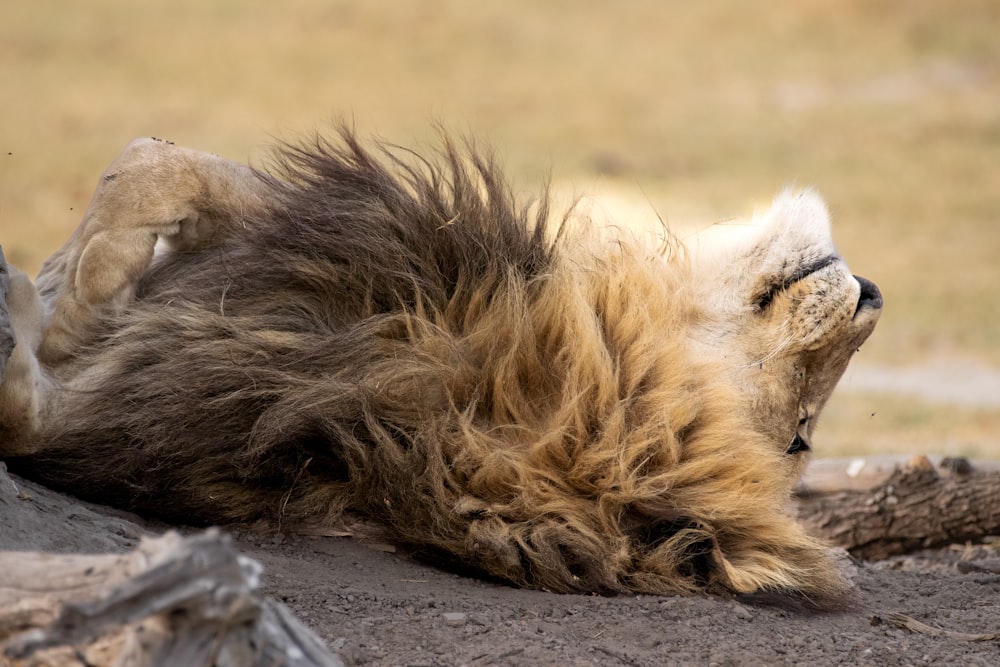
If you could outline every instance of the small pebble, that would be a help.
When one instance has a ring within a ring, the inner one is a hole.
[[[753,618],[753,614],[749,609],[742,605],[738,604],[734,604],[733,609],[735,616],[740,619],[745,620],[749,620]]]
[[[443,614],[445,622],[448,626],[455,627],[462,627],[466,622],[467,617],[466,614],[458,612],[447,612]]]

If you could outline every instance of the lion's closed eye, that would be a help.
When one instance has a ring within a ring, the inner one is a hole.
[[[804,263],[786,275],[780,276],[772,280],[765,289],[758,293],[752,301],[758,312],[763,312],[769,308],[779,294],[798,282],[840,260],[839,256],[832,254]]]

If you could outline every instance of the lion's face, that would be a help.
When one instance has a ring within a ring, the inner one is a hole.
[[[877,287],[869,281],[852,275],[834,248],[827,209],[817,194],[809,191],[779,195],[770,210],[743,226],[740,238],[720,248],[704,249],[694,245],[693,262],[699,300],[706,316],[693,333],[692,343],[700,357],[720,362],[744,398],[739,408],[754,429],[767,435],[787,456],[795,479],[801,471],[811,447],[811,438],[819,414],[852,355],[872,332],[881,312],[882,298]]]

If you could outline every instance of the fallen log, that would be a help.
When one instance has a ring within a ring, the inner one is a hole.
[[[162,667],[180,665],[226,667],[334,667],[344,663],[282,605],[263,597],[258,587],[262,566],[237,552],[227,536],[214,529],[186,539],[173,531],[159,538],[144,538],[136,550],[122,555],[65,555],[0,551],[0,657],[4,665],[53,665]]]
[[[794,508],[798,517],[813,533],[865,560],[878,560],[918,550],[958,543],[981,541],[988,536],[1000,535],[1000,465],[996,462],[977,462],[959,458],[937,458],[936,463],[927,457],[918,456],[901,465],[899,459],[858,459],[856,463],[840,461],[816,462],[797,489]]]

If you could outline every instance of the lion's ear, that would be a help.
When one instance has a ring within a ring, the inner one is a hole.
[[[712,226],[685,240],[699,284],[705,285],[706,297],[714,299],[719,293],[750,298],[770,283],[783,284],[789,270],[837,253],[832,238],[830,215],[823,198],[813,189],[789,190],[779,193],[767,208],[756,213],[748,219]]]
[[[778,195],[767,210],[754,216],[750,223],[751,227],[758,228],[757,233],[742,253],[744,275],[781,275],[793,267],[809,263],[810,258],[819,258],[836,254],[832,236],[830,215],[822,197],[815,190],[807,189],[798,191],[787,190]]]
[[[832,248],[831,220],[827,205],[818,192],[812,189],[795,190],[787,189],[775,197],[769,209],[758,217],[765,229],[759,243],[786,257],[789,251],[802,251],[814,246],[822,245]]]

